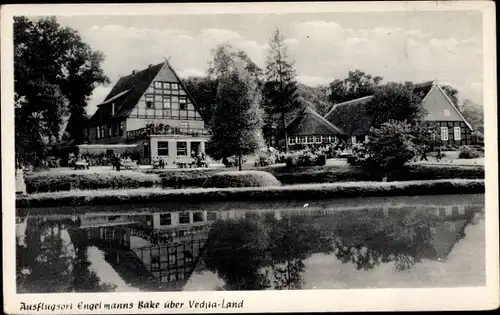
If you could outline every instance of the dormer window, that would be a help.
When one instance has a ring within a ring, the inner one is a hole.
[[[444,116],[449,117],[450,115],[450,111],[446,109],[444,111]]]
[[[153,108],[154,100],[154,99],[153,95],[147,95],[145,96],[146,106],[148,108]]]

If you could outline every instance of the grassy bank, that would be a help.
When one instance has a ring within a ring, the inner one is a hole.
[[[155,174],[146,174],[142,172],[129,171],[117,172],[101,172],[83,171],[78,171],[50,172],[52,171],[30,173],[25,176],[25,180],[27,193],[33,193],[52,192],[78,190],[112,189],[139,188],[145,188],[159,186],[161,182],[159,176]]]
[[[272,187],[231,188],[215,189],[196,188],[179,190],[145,189],[123,190],[76,191],[53,193],[41,193],[20,197],[16,201],[17,208],[57,207],[62,206],[95,205],[130,204],[165,203],[186,203],[193,202],[197,203],[221,201],[264,201],[269,202],[281,200],[312,200],[361,197],[392,196],[438,195],[451,194],[479,194],[484,193],[484,180],[458,180],[413,181],[399,182],[358,182],[327,184],[314,184]]]
[[[258,168],[258,170],[266,171],[272,174],[284,185],[302,184],[311,183],[323,183],[373,181],[382,181],[384,176],[374,171],[371,172],[358,167],[348,166],[319,166],[315,167],[298,167],[294,168],[282,167],[276,167]],[[438,165],[412,165],[406,169],[395,171],[387,175],[387,181],[403,181],[426,180],[451,179],[484,179],[484,166],[460,166]],[[202,187],[203,183],[211,176],[225,170],[223,169],[197,169],[193,170],[150,170],[148,171],[160,175],[163,187],[173,188]]]

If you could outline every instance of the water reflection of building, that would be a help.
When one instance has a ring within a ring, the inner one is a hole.
[[[181,289],[192,272],[203,251],[212,223],[217,220],[238,219],[245,217],[245,211],[229,210],[224,212],[201,211],[164,212],[147,214],[114,216],[85,216],[81,218],[80,230],[85,232],[85,237],[89,243],[96,245],[106,252],[110,254],[112,262],[117,268],[117,272],[122,271],[124,278],[131,277],[130,270],[149,275],[162,287],[166,287],[170,290]],[[145,281],[143,276],[140,281]]]
[[[417,218],[418,214],[426,214],[427,222],[429,224],[430,238],[428,241],[430,246],[424,249],[423,257],[434,260],[445,261],[457,242],[465,236],[465,228],[476,214],[484,211],[484,205],[399,205],[387,203],[387,204],[368,208],[366,207],[339,207],[335,209],[308,209],[306,208],[293,211],[281,211],[279,218],[288,218],[293,222],[293,217],[307,217],[310,223],[318,224],[327,230],[343,221],[347,223],[354,220],[365,221],[375,220],[397,222],[410,222],[412,217]]]

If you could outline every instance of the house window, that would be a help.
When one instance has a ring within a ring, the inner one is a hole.
[[[193,215],[193,222],[202,222],[203,220],[203,213],[201,212],[194,212]]]
[[[181,212],[179,215],[179,223],[184,224],[190,223],[189,212]]]
[[[454,127],[454,140],[461,140],[461,127]]]
[[[434,141],[436,140],[436,135],[437,134],[433,133],[431,135],[431,140]]]
[[[122,136],[124,132],[124,122],[122,122],[124,121],[120,122],[119,127],[119,131],[118,129],[119,136]]]
[[[186,97],[180,97],[179,100],[180,106],[180,110],[187,110],[187,101]]]
[[[167,225],[171,225],[171,214],[169,213],[165,213],[167,214],[160,214],[160,225],[164,226]]]
[[[450,207],[446,207],[445,210],[445,215],[447,216],[451,216],[452,214],[452,208]]]
[[[367,135],[365,135],[364,140],[364,142],[368,142],[369,140],[369,136]]]
[[[147,108],[153,108],[154,98],[154,96],[152,95],[147,95],[145,96],[146,104]]]
[[[178,90],[178,88],[179,88],[177,83],[172,83],[171,85],[171,89],[174,90]]]
[[[446,109],[444,111],[444,116],[449,117],[450,115],[450,111]]]
[[[171,98],[166,96],[164,96],[163,99],[163,109],[170,109],[171,107]]]
[[[169,90],[171,86],[170,87],[170,83],[164,82],[163,83],[163,89],[165,90]]]
[[[187,156],[187,142],[177,142],[177,156]]]
[[[307,143],[314,143],[314,136],[307,136]]]
[[[315,143],[321,143],[322,141],[322,136],[315,136]]]
[[[448,127],[441,127],[441,140],[446,141],[448,140]]]
[[[158,141],[158,151],[157,149],[158,156],[168,156],[169,154],[168,145],[168,141]]]
[[[215,212],[208,212],[207,215],[207,220],[210,221],[215,221],[217,218],[217,213]]]
[[[183,129],[188,129],[189,127],[189,122],[181,122],[180,124],[180,128]]]
[[[291,144],[295,144],[298,143],[298,137],[290,137],[289,139],[289,143]]]
[[[465,214],[465,208],[466,207],[462,206],[458,208],[458,213],[462,215]]]
[[[356,144],[356,136],[352,136],[351,138],[352,144]]]
[[[162,82],[155,82],[154,85],[155,89],[162,89]]]

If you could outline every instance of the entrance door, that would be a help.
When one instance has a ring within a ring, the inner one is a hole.
[[[200,155],[201,154],[200,150],[201,146],[201,142],[197,141],[193,141],[192,143],[191,141],[191,150],[195,152],[195,155],[196,157]]]

